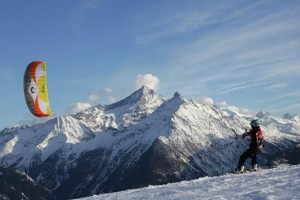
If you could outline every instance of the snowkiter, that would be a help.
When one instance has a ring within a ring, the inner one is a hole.
[[[245,168],[244,169],[244,164],[247,158],[251,158],[252,159],[251,163],[253,172],[254,171],[257,171],[257,154],[261,152],[263,148],[263,133],[260,127],[258,120],[252,120],[250,123],[251,129],[250,131],[243,134],[242,137],[243,138],[247,137],[245,136],[250,136],[251,138],[250,146],[249,147],[240,157],[239,162],[237,168],[233,171],[236,173],[243,173]]]

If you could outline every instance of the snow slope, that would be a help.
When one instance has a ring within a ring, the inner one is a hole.
[[[215,177],[205,177],[190,181],[184,181],[176,183],[158,186],[151,186],[144,188],[94,196],[83,198],[80,200],[140,200],[144,199],[151,200],[171,200],[216,199],[266,199],[270,200],[281,199],[297,200],[300,199],[300,165],[293,166],[284,166],[280,168],[276,168],[254,173],[250,173],[238,175],[232,174]]]

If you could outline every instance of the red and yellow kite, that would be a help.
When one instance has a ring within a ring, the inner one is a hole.
[[[46,117],[51,115],[50,105],[49,103],[47,86],[46,67],[46,63],[42,61],[32,61],[27,67],[25,71],[24,78],[24,92],[27,105],[32,114],[38,117]]]

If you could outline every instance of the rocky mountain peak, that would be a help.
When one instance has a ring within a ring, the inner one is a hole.
[[[174,93],[174,98],[181,98],[181,95],[177,92]]]
[[[161,96],[156,94],[154,90],[146,86],[142,86],[140,89],[134,92],[130,95],[124,99],[120,101],[110,105],[106,106],[106,109],[112,109],[128,105],[132,105],[140,103],[144,104],[154,99],[162,100],[162,98]]]
[[[286,119],[292,119],[293,116],[289,113],[287,113],[283,115],[283,118]]]
[[[257,116],[255,117],[262,118],[269,118],[271,115],[271,113],[267,111],[261,111],[255,115]]]
[[[193,103],[193,101],[191,100],[189,100],[183,97],[179,92],[175,92],[173,96],[170,100],[171,103],[172,101],[174,105],[175,104],[179,106],[187,103]]]

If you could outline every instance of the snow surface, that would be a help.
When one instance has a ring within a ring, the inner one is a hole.
[[[269,200],[286,199],[290,200],[295,199],[300,199],[300,165],[296,165],[292,166],[284,166],[272,169],[265,170],[258,172],[251,172],[244,174],[230,174],[222,176],[200,178],[196,180],[182,182],[158,186],[151,186],[144,188],[100,195],[82,198],[80,200],[140,200],[145,199],[149,200],[153,199],[158,200],[171,200],[216,199],[262,199]]]

